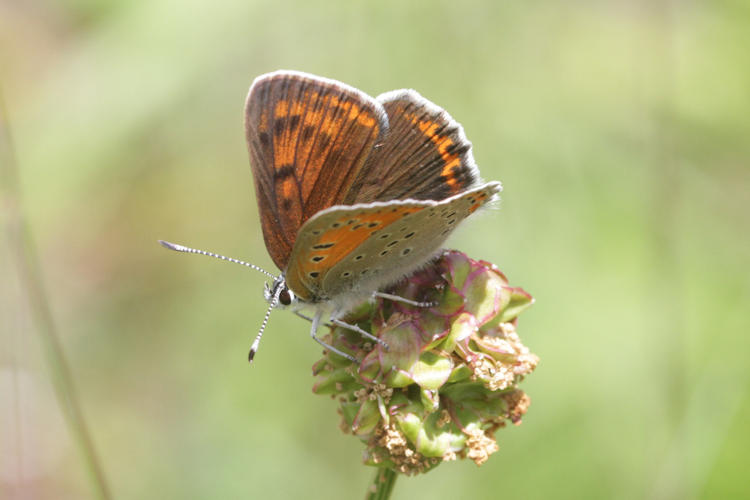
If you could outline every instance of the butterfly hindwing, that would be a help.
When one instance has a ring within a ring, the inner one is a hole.
[[[414,90],[398,90],[383,94],[376,99],[385,107],[389,122],[389,131],[368,159],[356,191],[350,199],[354,203],[407,199],[441,200],[455,195],[473,187],[479,182],[479,173],[471,151],[471,144],[466,138],[462,128],[446,111],[424,98]]]
[[[439,202],[428,200],[398,200],[346,206],[334,206],[314,216],[303,225],[295,245],[286,278],[287,286],[304,300],[315,302],[338,296],[376,290],[401,278],[405,271],[413,271],[432,257],[456,226],[465,218],[494,197],[501,189],[500,183],[491,182]]]
[[[258,77],[250,88],[245,110],[245,128],[264,238],[269,254],[280,269],[285,269],[299,229],[306,220],[323,209],[344,202],[376,141],[387,128],[387,120],[382,105],[362,92],[338,82],[291,71],[281,71]]]

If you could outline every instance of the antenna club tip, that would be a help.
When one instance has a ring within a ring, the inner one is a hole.
[[[249,352],[248,357],[248,361],[251,365],[253,361],[256,351],[253,349],[252,348]]]
[[[176,251],[182,251],[184,247],[181,246],[164,240],[157,240],[162,246],[168,249]]]

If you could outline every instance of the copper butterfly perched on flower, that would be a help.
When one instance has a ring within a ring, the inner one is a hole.
[[[381,291],[422,267],[436,255],[444,241],[462,220],[496,197],[501,190],[500,182],[482,182],[462,127],[442,109],[412,90],[395,90],[374,98],[341,82],[294,71],[278,71],[260,76],[251,85],[245,108],[245,130],[264,240],[269,254],[281,271],[266,288],[265,297],[270,306],[248,356],[252,361],[272,308],[289,305],[296,311],[307,306],[313,309],[311,336],[323,346],[351,360],[351,356],[324,343],[315,335],[322,319],[327,316],[335,324],[372,336],[357,326],[344,323],[339,318],[353,307],[374,295],[409,302]],[[208,255],[243,264],[264,272],[260,268],[238,260],[162,241],[169,249]]]

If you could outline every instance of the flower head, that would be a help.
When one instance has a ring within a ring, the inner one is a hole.
[[[387,349],[348,329],[334,326],[324,341],[362,361],[356,363],[327,352],[313,367],[316,383],[313,389],[317,394],[330,394],[338,400],[343,430],[356,436],[366,443],[364,463],[393,468],[405,474],[424,472],[447,460],[466,457],[481,465],[498,449],[494,433],[508,423],[519,424],[530,403],[529,397],[517,387],[520,381],[536,367],[539,359],[523,345],[516,331],[517,316],[534,302],[532,297],[520,288],[510,287],[506,278],[493,264],[471,259],[458,251],[445,251],[438,259],[388,292],[406,299],[433,303],[432,307],[418,307],[386,299],[364,304],[342,319],[370,332],[388,344]]]

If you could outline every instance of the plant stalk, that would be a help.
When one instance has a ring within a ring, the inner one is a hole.
[[[398,474],[396,471],[390,468],[377,468],[377,471],[374,480],[367,493],[366,500],[388,500],[390,497],[394,487]]]
[[[51,379],[61,410],[89,472],[98,499],[105,500],[111,499],[111,493],[84,417],[74,384],[73,377],[62,347],[44,286],[34,242],[25,219],[21,199],[19,172],[1,92],[0,93],[0,199],[5,212],[4,223],[10,249],[15,258],[15,265],[21,284],[31,308],[33,321],[42,344]]]

